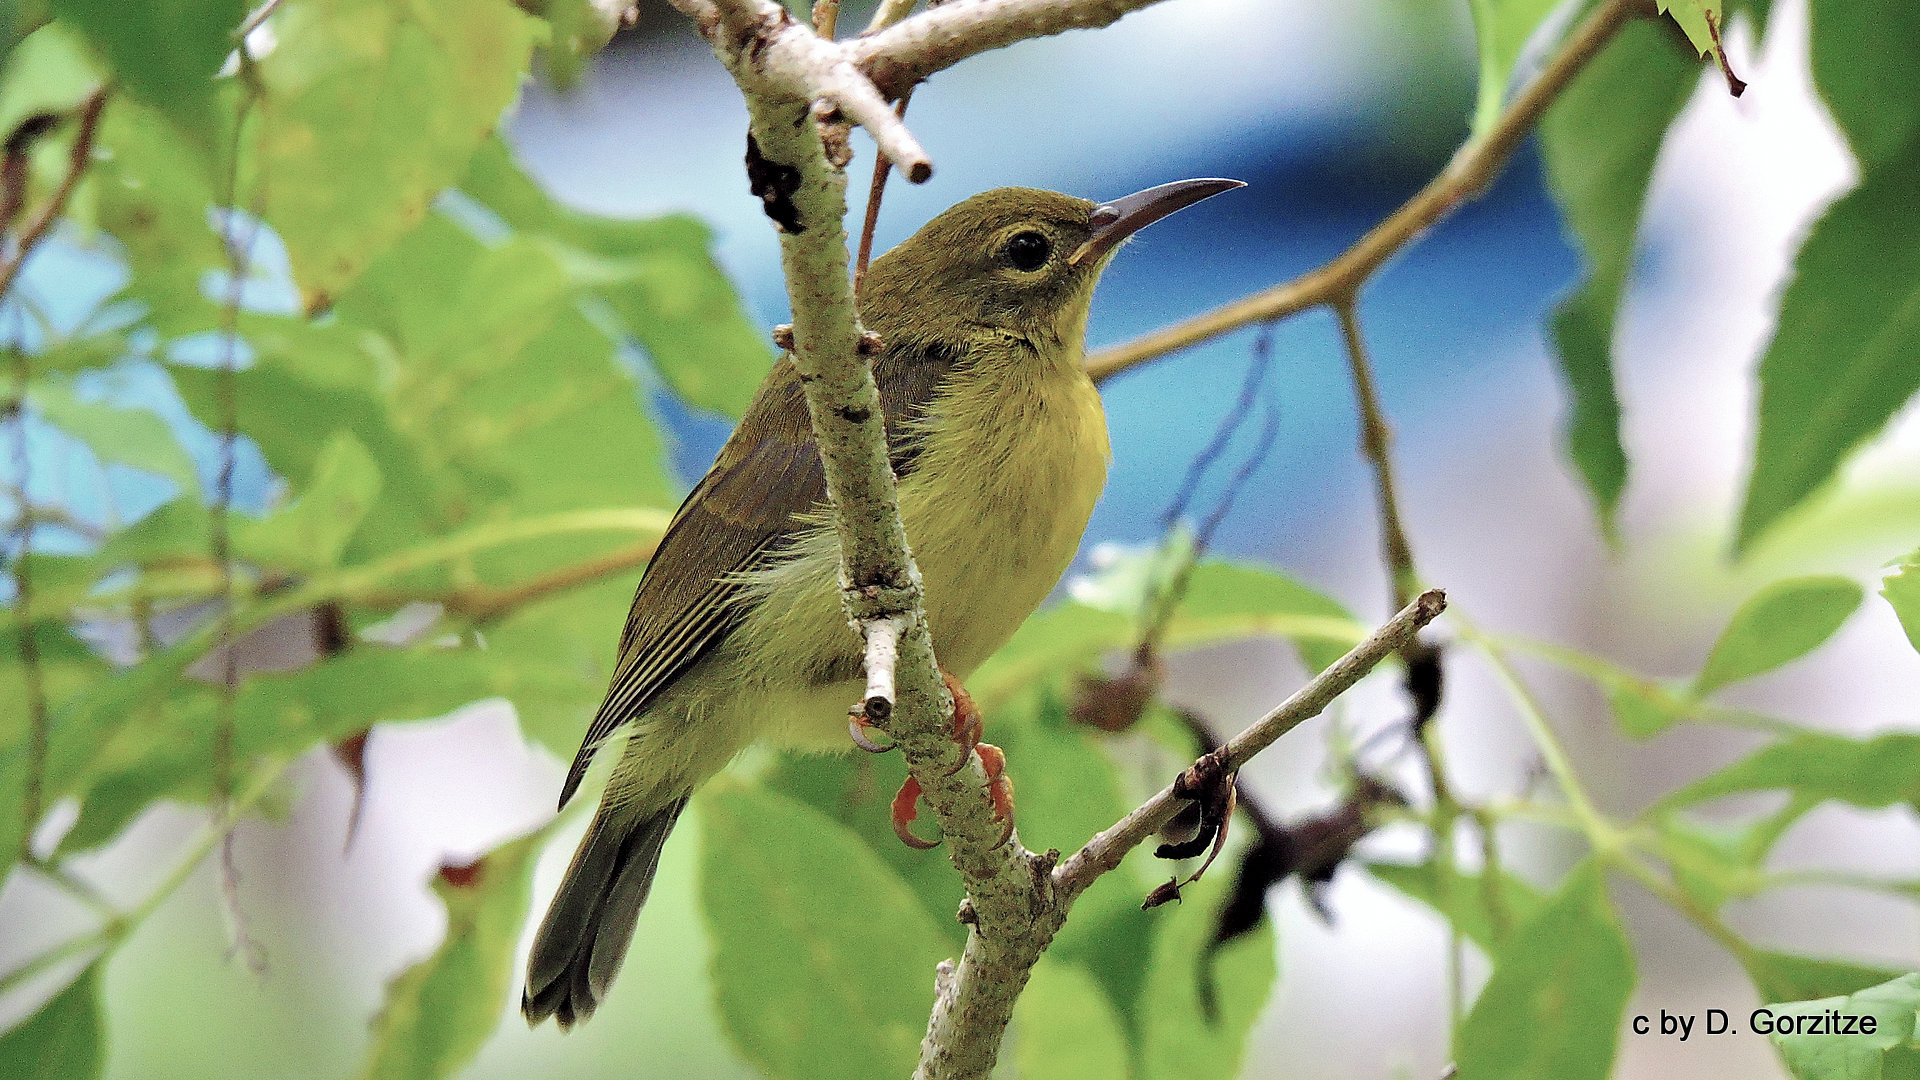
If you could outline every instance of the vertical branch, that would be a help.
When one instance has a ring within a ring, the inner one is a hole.
[[[1374,472],[1384,560],[1391,579],[1395,608],[1404,606],[1418,590],[1418,580],[1409,543],[1402,524],[1391,460],[1391,432],[1383,413],[1352,296],[1345,296],[1334,301],[1353,381],[1361,428],[1361,448]]]
[[[32,604],[33,594],[29,557],[35,520],[31,504],[31,450],[25,410],[32,363],[19,337],[19,299],[15,296],[16,330],[10,343],[15,387],[6,412],[13,422],[17,500],[12,577],[15,592],[14,613],[19,634],[29,732],[23,804],[22,855],[30,856],[33,833],[44,808],[45,765],[50,751],[50,724]],[[0,301],[8,298],[28,260],[62,214],[90,164],[99,122],[109,91],[103,86],[93,91],[79,106],[77,128],[70,148],[66,173],[38,212],[19,233],[10,256],[0,266]],[[4,166],[5,205],[0,228],[9,228],[26,201],[27,155],[33,141],[52,127],[52,119],[36,115],[22,122],[6,141]]]
[[[45,766],[50,748],[49,720],[32,606],[33,596],[29,557],[35,520],[30,503],[31,462],[25,398],[31,374],[30,358],[17,339],[8,344],[12,354],[15,389],[6,411],[12,421],[15,482],[17,486],[16,519],[13,532],[12,581],[14,588],[14,620],[17,625],[29,731],[29,741],[23,805],[22,857],[30,855],[33,833],[43,810]]]
[[[891,167],[891,161],[883,151],[878,151],[876,155],[853,272],[853,287],[857,298],[870,260],[879,213]],[[894,106],[895,116],[903,118],[911,98],[911,89],[904,94]]]
[[[230,274],[221,314],[221,342],[215,390],[219,427],[219,458],[210,525],[210,552],[217,569],[220,593],[216,647],[221,657],[219,700],[212,752],[216,819],[228,821],[220,842],[220,878],[223,901],[234,934],[230,954],[240,953],[256,974],[264,972],[264,958],[252,939],[239,898],[233,827],[233,805],[238,769],[236,757],[238,666],[234,562],[232,558],[230,524],[238,432],[237,402],[238,318],[259,227],[258,198],[250,206],[244,226],[240,221],[239,186],[244,133],[258,94],[249,48],[243,33],[238,45],[240,94],[234,116],[224,185],[222,243]],[[261,7],[262,20],[273,11],[270,3]]]

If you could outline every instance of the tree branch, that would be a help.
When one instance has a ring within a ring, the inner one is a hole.
[[[1375,632],[1282,703],[1213,752],[1202,757],[1188,773],[1210,769],[1223,773],[1233,772],[1299,724],[1319,714],[1333,700],[1355,684],[1385,658],[1404,647],[1423,628],[1446,609],[1445,593],[1432,589],[1419,596]],[[1117,867],[1126,854],[1171,821],[1187,802],[1177,782],[1159,792],[1112,827],[1100,833],[1053,871],[1053,884],[1058,902],[1069,903],[1101,875]]]
[[[1605,0],[1570,36],[1536,78],[1514,100],[1490,131],[1462,147],[1444,170],[1411,199],[1331,262],[1292,280],[1124,344],[1104,349],[1088,357],[1088,372],[1098,383],[1146,362],[1253,323],[1286,318],[1315,307],[1355,297],[1363,284],[1395,253],[1457,207],[1486,190],[1545,111],[1571,81],[1630,20],[1642,14],[1641,0]],[[905,30],[916,18],[895,29]]]
[[[78,111],[79,122],[69,154],[68,168],[59,185],[34,217],[21,232],[11,258],[0,264],[0,298],[8,293],[26,262],[60,216],[90,164],[99,119],[110,91],[107,85],[93,91],[80,105]]]
[[[951,0],[885,30],[847,43],[848,55],[887,98],[898,98],[927,77],[974,55],[1033,38],[1051,36],[1068,30],[1101,28],[1158,0]]]

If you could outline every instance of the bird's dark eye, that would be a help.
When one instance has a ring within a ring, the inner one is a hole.
[[[1051,245],[1047,237],[1037,231],[1025,231],[1015,235],[1007,241],[1003,253],[1008,262],[1017,269],[1024,271],[1035,271],[1045,264],[1051,252]]]

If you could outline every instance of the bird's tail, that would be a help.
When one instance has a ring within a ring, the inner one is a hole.
[[[630,944],[638,915],[649,894],[665,842],[687,802],[686,795],[649,814],[635,815],[630,808],[602,804],[572,861],[534,940],[521,1010],[531,1026],[553,1015],[563,1030],[590,1016],[604,997]]]

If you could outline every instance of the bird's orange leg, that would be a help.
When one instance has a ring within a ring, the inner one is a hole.
[[[963,752],[957,765],[947,775],[956,774],[977,751],[989,782],[988,792],[993,804],[996,818],[1005,820],[1005,831],[998,843],[1003,845],[1012,836],[1014,825],[1013,781],[1005,775],[1005,754],[997,747],[980,741],[983,731],[983,718],[976,704],[957,679],[943,671],[942,676],[954,701],[953,733]],[[913,834],[909,826],[917,817],[917,803],[922,791],[918,781],[909,776],[894,798],[891,807],[891,821],[897,836],[910,847],[921,849],[934,847],[938,841],[926,841]]]

